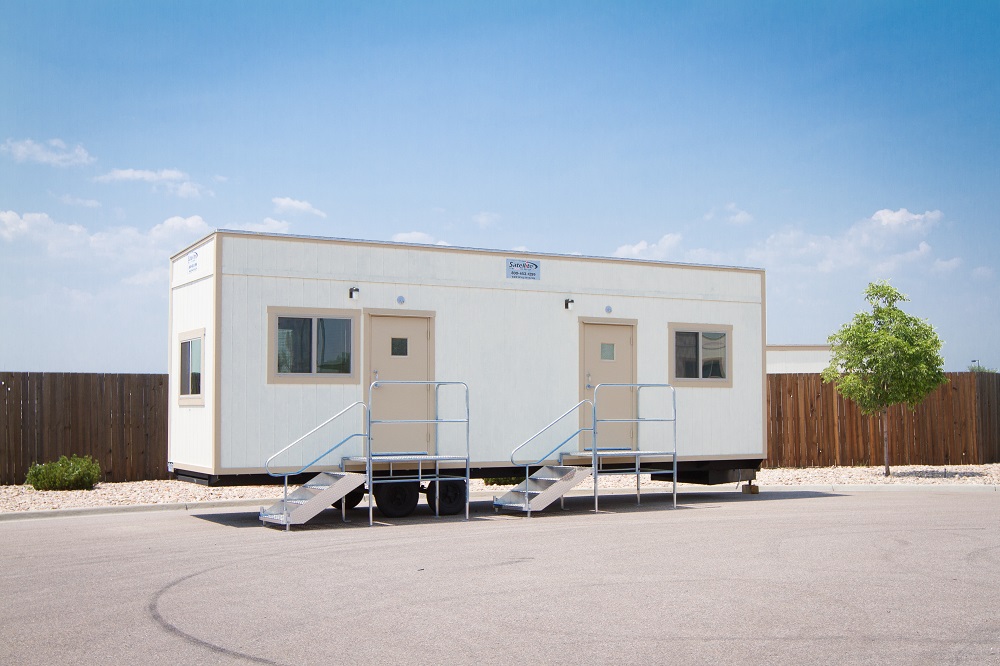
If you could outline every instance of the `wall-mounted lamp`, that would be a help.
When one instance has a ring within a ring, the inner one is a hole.
[[[357,287],[350,287],[349,290],[349,298],[351,299],[355,299],[359,297],[358,295],[360,291],[361,290]]]
[[[574,300],[572,299],[567,298],[564,302],[564,309],[569,310],[573,310]]]

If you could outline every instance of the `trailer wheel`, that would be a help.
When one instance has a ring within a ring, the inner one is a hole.
[[[365,494],[365,489],[363,485],[352,490],[345,496],[346,506],[348,510],[356,507],[362,500]],[[341,509],[341,500],[337,500],[332,506],[337,509]]]
[[[400,482],[392,483],[374,484],[373,497],[378,508],[383,515],[390,518],[404,517],[411,514],[416,507],[419,499],[419,484],[415,482]]]
[[[439,515],[454,515],[459,513],[464,509],[466,496],[466,485],[464,480],[449,480],[440,482]],[[428,482],[426,493],[426,503],[434,511],[436,482]]]

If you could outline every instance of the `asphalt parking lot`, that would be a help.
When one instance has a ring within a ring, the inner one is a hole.
[[[575,497],[530,518],[495,514],[487,502],[474,503],[472,517],[434,518],[423,505],[416,515],[367,527],[367,511],[353,510],[346,525],[335,511],[292,533],[261,526],[252,507],[58,517],[0,522],[0,664],[346,664],[350,663],[609,664],[1000,664],[1000,493],[941,489],[874,492],[765,491],[755,497],[727,490],[681,494],[678,510],[669,509],[669,495],[645,495],[641,508],[625,495],[602,500],[602,514],[590,513],[591,499]]]

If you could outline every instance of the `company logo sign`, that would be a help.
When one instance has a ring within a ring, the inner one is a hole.
[[[193,251],[187,255],[188,273],[196,271],[198,267],[198,251]]]
[[[540,280],[540,263],[534,261],[508,258],[506,261],[506,277],[509,279],[519,279]]]

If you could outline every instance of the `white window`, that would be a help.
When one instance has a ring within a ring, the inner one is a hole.
[[[678,385],[716,385],[731,386],[731,349],[732,327],[688,324],[671,324],[669,328],[670,342],[672,346],[670,358],[670,371],[671,383]]]
[[[322,310],[306,312],[284,308],[268,308],[269,338],[268,383],[352,383],[357,381],[357,320],[356,313],[349,311]]]
[[[185,333],[180,336],[179,353],[179,390],[180,404],[189,405],[204,405],[204,329]]]

